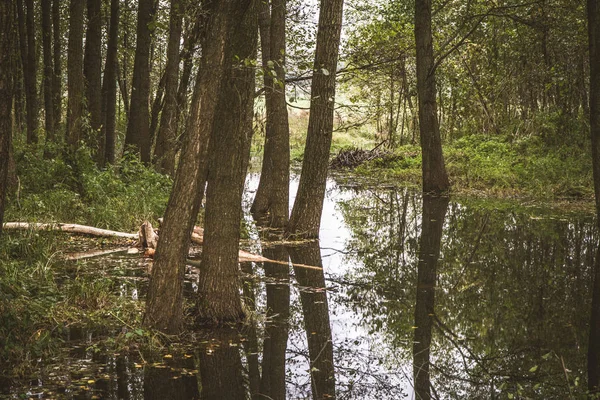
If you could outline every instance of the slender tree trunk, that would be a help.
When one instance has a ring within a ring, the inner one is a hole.
[[[13,92],[12,68],[13,64],[11,58],[12,53],[11,48],[11,33],[14,27],[13,22],[13,0],[0,0],[0,238],[2,233],[3,219],[7,193],[10,152],[12,137],[12,125],[11,116]]]
[[[194,89],[189,120],[186,126],[180,160],[166,212],[155,257],[144,320],[144,324],[167,332],[179,332],[183,320],[182,297],[183,279],[190,238],[203,195],[206,177],[206,156],[218,98],[221,88],[225,58],[223,56],[229,23],[227,12],[229,2],[222,0],[208,2],[206,12],[208,16],[202,41],[203,56]]]
[[[149,132],[151,143],[154,143],[159,123],[159,116],[164,104],[164,91],[165,87],[166,73],[163,72],[160,80],[158,84],[155,97],[151,107],[150,120],[150,132]]]
[[[101,10],[102,0],[87,0],[87,18],[88,22],[85,40],[85,48],[83,69],[85,81],[85,95],[90,124],[91,132],[90,142],[93,143],[98,140],[100,129],[103,124],[101,120],[102,96],[101,70],[102,62],[102,25]]]
[[[435,290],[437,278],[437,266],[445,216],[448,205],[448,197],[433,197],[425,195],[423,200],[421,236],[419,243],[419,252],[417,294],[415,309],[415,314],[413,350],[413,369],[416,398],[426,400],[431,399],[430,360],[430,349],[431,345],[435,299]]]
[[[260,30],[264,75],[266,110],[266,133],[261,178],[252,208],[252,212],[259,218],[269,215],[269,225],[276,228],[285,228],[288,222],[289,206],[289,125],[285,89],[285,49],[286,43],[285,34],[286,0],[271,0],[271,6],[270,11],[267,2],[261,2],[260,23]]]
[[[184,115],[183,124],[184,126],[187,122],[187,108],[188,92],[192,70],[194,56],[196,45],[200,38],[200,34],[202,27],[202,18],[197,17],[190,32],[185,35],[181,57],[183,63],[183,67],[177,95],[177,126],[180,126],[179,121],[181,120],[181,116]]]
[[[181,0],[171,0],[169,40],[167,50],[167,63],[165,69],[165,96],[161,119],[155,150],[155,162],[159,171],[171,175],[174,173],[177,136],[177,97],[180,54],[179,50],[182,30],[182,9],[183,5]]]
[[[150,158],[149,113],[148,104],[150,85],[150,70],[149,66],[151,38],[151,31],[149,26],[153,17],[153,8],[154,0],[140,0],[138,4],[137,38],[135,55],[130,109],[125,144],[131,145],[139,152],[141,159],[144,163],[150,163]]]
[[[230,40],[223,54],[226,63],[223,84],[215,117],[208,156],[209,165],[207,179],[204,245],[202,256],[202,266],[199,278],[198,303],[198,320],[209,323],[218,323],[230,320],[239,320],[243,315],[239,290],[239,277],[238,256],[242,210],[241,206],[252,127],[255,81],[255,72],[253,68],[246,66],[245,60],[254,60],[256,56],[258,25],[257,12],[258,0],[236,0],[231,2],[230,10],[231,26]],[[239,57],[239,61],[235,61],[234,56]]]
[[[17,0],[19,38],[24,79],[26,107],[27,143],[37,143],[38,140],[37,135],[38,122],[37,113],[37,97],[36,80],[37,72],[35,38],[35,34],[33,0],[25,0],[25,11],[22,0]]]
[[[60,126],[62,111],[62,41],[60,29],[60,0],[52,0],[52,15],[53,37],[53,58],[54,72],[52,80],[53,105],[54,109],[54,120],[55,126],[54,131],[57,135]]]
[[[68,55],[67,65],[68,83],[67,133],[67,142],[71,151],[76,149],[79,141],[83,138],[83,126],[82,122],[83,114],[84,90],[83,61],[83,32],[85,3],[80,0],[71,0],[69,14],[70,25],[69,32]]]
[[[115,163],[116,141],[116,111],[117,89],[117,63],[119,20],[119,0],[111,0],[110,23],[108,37],[107,51],[103,87],[105,94],[105,120],[102,125],[103,151],[102,153],[103,157],[102,165]]]
[[[54,118],[55,114],[53,102],[54,102],[54,95],[52,86],[54,75],[52,45],[52,16],[51,3],[48,1],[41,1],[42,25],[43,60],[44,68],[43,79],[44,101],[44,114],[45,120],[46,142],[55,142],[55,134],[54,136],[55,125]]]
[[[319,232],[326,184],[329,155],[331,145],[333,125],[336,73],[341,31],[343,0],[321,0],[312,86],[309,122],[300,182],[297,195],[290,218],[288,229],[289,233],[306,238],[315,238],[319,236]]]
[[[590,125],[592,149],[592,160],[596,207],[598,228],[600,229],[600,2],[596,0],[587,0],[590,68]],[[600,392],[600,247],[596,254],[592,301],[592,307],[590,319],[590,326],[588,356],[588,384],[590,392]]]
[[[432,5],[431,0],[416,0],[415,17],[416,58],[417,72],[417,86],[419,110],[419,121],[422,155],[423,192],[442,193],[448,191],[450,186],[444,163],[437,113],[436,90],[431,24],[431,13]]]
[[[333,345],[327,295],[325,288],[324,270],[309,269],[294,267],[294,272],[299,285],[309,289],[300,291],[300,297],[304,319],[304,324],[308,345],[310,363],[311,385],[313,399],[335,399],[335,375],[333,355]],[[310,265],[322,267],[322,261],[318,241],[312,241],[306,244],[288,249],[293,263]]]

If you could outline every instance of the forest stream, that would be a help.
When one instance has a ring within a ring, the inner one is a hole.
[[[294,248],[280,244],[261,246],[259,231],[248,213],[244,220],[250,239],[244,242],[245,249],[272,259],[288,258],[295,264],[323,266],[323,270],[268,264],[241,263],[245,303],[254,317],[239,330],[197,333],[197,345],[164,355],[161,362],[149,362],[137,351],[116,353],[94,348],[94,336],[119,335],[128,330],[101,332],[68,326],[64,328],[64,351],[56,359],[40,360],[37,378],[25,381],[0,382],[0,398],[147,399],[337,398],[348,399],[578,398],[585,392],[594,251],[598,239],[594,217],[586,213],[555,211],[515,204],[508,206],[489,200],[430,198],[413,189],[389,187],[373,188],[338,183],[330,178],[327,188],[319,242],[308,242]],[[64,261],[64,269],[114,279],[121,295],[144,301],[148,284],[148,259],[121,252],[77,261]],[[258,175],[249,175],[244,204],[247,209],[258,184]],[[191,297],[196,289],[193,267],[186,272],[186,294]],[[292,198],[298,185],[298,177],[292,179]]]

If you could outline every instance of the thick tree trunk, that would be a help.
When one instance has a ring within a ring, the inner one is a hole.
[[[224,61],[223,53],[228,28],[227,1],[217,0],[208,3],[206,10],[208,17],[202,42],[203,53],[199,71],[195,85],[188,123],[186,127],[180,160],[161,231],[161,237],[157,247],[144,320],[144,324],[167,332],[179,332],[182,322],[182,292],[186,258],[188,253],[190,236],[197,216],[204,190],[206,175],[206,157],[209,140],[212,129],[218,96],[221,89]]]
[[[432,338],[432,334],[435,298],[435,291],[437,276],[437,266],[445,216],[448,205],[448,197],[433,197],[425,195],[423,201],[421,235],[419,245],[417,296],[415,308],[415,314],[413,350],[413,369],[416,398],[427,400],[431,398],[430,363],[430,349]]]
[[[125,144],[133,146],[140,154],[141,160],[145,163],[150,163],[150,158],[149,113],[148,104],[150,85],[150,70],[149,65],[151,38],[151,31],[149,26],[153,17],[153,0],[140,0],[138,4],[137,38],[134,65],[131,100]]]
[[[286,0],[271,0],[271,10],[266,2],[261,3],[260,30],[264,75],[266,110],[266,133],[261,178],[252,208],[252,212],[260,219],[268,214],[270,227],[285,228],[288,222],[289,202],[289,126],[285,90],[285,30]]]
[[[54,108],[54,124],[55,122],[54,132],[58,134],[62,113],[62,43],[60,27],[60,0],[52,0],[52,15],[53,37],[53,57],[54,73],[52,79],[53,106]]]
[[[587,4],[590,66],[590,129],[591,133],[593,174],[598,228],[600,229],[600,2],[596,0],[588,0]],[[590,321],[589,345],[588,354],[588,385],[591,392],[600,392],[600,249],[596,253],[592,306]]]
[[[314,399],[335,399],[335,374],[333,356],[333,347],[331,327],[329,316],[327,293],[325,289],[325,279],[323,270],[298,268],[294,265],[294,272],[299,285],[308,289],[299,291],[309,352],[312,394]],[[306,244],[288,249],[291,259],[294,264],[298,263],[314,265],[322,267],[322,260],[318,241],[312,241]]]
[[[177,136],[177,96],[180,54],[179,50],[182,30],[182,9],[183,5],[181,0],[171,0],[169,39],[167,50],[167,63],[165,69],[165,96],[160,125],[155,148],[155,162],[159,171],[171,175],[174,173]]]
[[[450,186],[444,163],[437,113],[435,76],[431,24],[431,16],[432,4],[431,0],[416,0],[415,11],[415,30],[417,75],[418,109],[422,156],[423,192],[428,193],[442,193],[448,191]]]
[[[119,0],[111,0],[110,27],[109,27],[107,51],[103,87],[105,94],[105,114],[105,120],[102,125],[103,153],[102,165],[115,163],[116,129],[117,72],[118,33],[119,31]]]
[[[24,9],[22,0],[17,0],[18,24],[20,48],[24,79],[26,109],[27,143],[37,143],[37,130],[38,126],[37,111],[36,66],[35,30],[34,19],[33,0],[25,0],[25,9]]]
[[[55,128],[54,115],[55,117],[54,104],[54,95],[52,87],[54,76],[52,45],[52,13],[50,1],[41,1],[42,25],[43,60],[44,68],[43,79],[44,101],[44,114],[45,120],[46,142],[55,142],[55,137],[54,132]]]
[[[0,0],[0,238],[2,233],[4,211],[7,197],[8,174],[12,136],[12,126],[11,115],[13,92],[13,83],[12,76],[13,64],[11,58],[12,53],[11,48],[11,33],[14,27],[13,22],[13,0]]]
[[[67,64],[68,84],[67,131],[67,142],[71,151],[76,149],[79,141],[83,138],[83,125],[82,120],[83,114],[84,92],[83,59],[83,28],[85,3],[80,0],[71,0],[70,3],[69,19],[70,21]]]
[[[226,64],[223,83],[211,136],[207,182],[204,240],[204,248],[202,254],[202,266],[199,278],[198,316],[199,320],[209,323],[240,319],[243,315],[239,290],[239,272],[237,254],[239,249],[240,227],[242,212],[241,206],[252,127],[255,73],[253,68],[246,66],[244,60],[253,60],[256,55],[258,25],[256,0],[237,0],[231,2],[230,8],[231,28],[229,42],[226,46],[223,55]],[[234,56],[239,57],[239,61],[235,61]]]
[[[216,345],[209,348],[204,344],[198,349],[200,367],[199,372],[201,392],[200,399],[204,400],[239,399],[247,399],[246,384],[244,377],[244,367],[241,359],[240,346],[231,346],[230,343],[235,343],[239,336],[238,332],[223,329],[223,332],[216,331],[211,337]]]
[[[85,40],[85,46],[84,63],[83,67],[85,82],[85,91],[87,108],[89,115],[90,127],[92,131],[90,139],[91,143],[95,142],[99,135],[100,129],[102,124],[101,117],[102,92],[101,88],[102,44],[102,35],[101,0],[87,0],[87,17],[88,22]]]
[[[303,238],[315,238],[319,236],[319,231],[326,185],[329,155],[331,145],[333,125],[336,73],[342,20],[343,0],[321,0],[313,78],[311,92],[311,103],[308,130],[301,175],[298,191],[290,218],[288,229],[289,233]]]

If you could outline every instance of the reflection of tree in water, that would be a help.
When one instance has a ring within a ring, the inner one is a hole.
[[[489,397],[492,393],[503,391],[531,396],[560,396],[568,393],[567,378],[572,391],[576,390],[575,378],[584,379],[590,300],[590,286],[596,236],[594,225],[590,218],[577,216],[564,220],[550,214],[528,210],[509,211],[485,208],[486,204],[472,205],[452,202],[449,206],[441,245],[431,358],[432,378],[440,395]],[[421,210],[415,197],[404,191],[389,191],[368,196],[357,196],[339,205],[353,236],[346,249],[351,253],[347,261],[359,264],[345,279],[357,283],[348,290],[347,303],[364,316],[364,322],[371,330],[382,332],[395,349],[393,353],[405,360],[410,359],[409,344],[413,332],[411,315],[416,296],[418,242]],[[396,227],[387,226],[394,220]]]
[[[439,197],[423,196],[422,225],[419,248],[417,290],[414,317],[413,366],[414,387],[417,399],[431,399],[430,362],[430,354],[432,338],[432,331],[435,313],[434,309],[435,303],[435,294],[437,275],[437,264],[439,259],[443,225],[448,203],[448,197]]]
[[[323,270],[295,267],[294,271],[297,281],[300,286],[300,297],[304,319],[304,324],[307,338],[310,364],[311,390],[314,399],[335,398],[335,381],[333,357],[333,347],[327,295],[325,291],[325,279]],[[322,267],[322,263],[319,245],[316,240],[303,245],[289,248],[290,257],[294,264],[302,264]]]

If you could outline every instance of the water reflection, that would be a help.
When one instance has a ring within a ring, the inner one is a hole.
[[[591,216],[545,211],[491,202],[424,198],[411,190],[343,188],[330,181],[324,208],[321,240],[296,247],[281,244],[246,220],[253,248],[273,260],[294,262],[294,267],[271,263],[241,265],[246,277],[243,294],[252,319],[238,331],[223,337],[217,332],[159,363],[130,354],[100,356],[89,349],[96,336],[70,329],[64,338],[80,342],[78,350],[40,366],[39,378],[32,383],[1,384],[0,393],[16,397],[52,392],[48,397],[90,397],[122,399],[165,398],[341,398],[390,399],[405,398],[555,398],[582,397],[598,372],[599,336],[598,318],[591,314],[592,292],[599,303],[599,282],[593,273],[598,239],[595,221]],[[126,289],[123,295],[131,298],[134,288],[143,302],[145,294],[145,269],[137,266],[138,258],[112,256],[76,264],[71,273],[92,275],[99,272],[120,283],[113,287]],[[101,335],[117,337],[122,330],[116,328]],[[189,286],[197,274],[187,274]]]
[[[444,220],[449,201],[448,197],[441,197],[423,196],[421,236],[419,246],[417,289],[414,318],[413,367],[414,386],[417,399],[431,399],[430,362],[430,350],[435,313],[434,309],[438,259],[440,254],[440,247]]]

